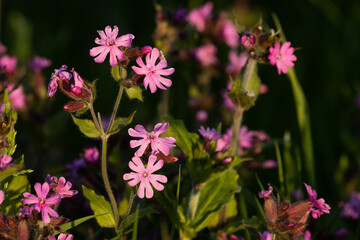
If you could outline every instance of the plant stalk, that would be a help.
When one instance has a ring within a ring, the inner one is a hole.
[[[106,131],[106,133],[107,135],[110,131],[113,125],[115,118],[122,96],[124,90],[124,86],[120,83],[120,86],[118,94],[113,110],[110,122],[108,127]]]

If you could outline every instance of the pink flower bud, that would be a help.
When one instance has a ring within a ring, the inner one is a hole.
[[[71,102],[67,104],[64,107],[65,110],[69,111],[73,112],[71,111],[76,111],[81,109],[86,105],[82,102]]]
[[[151,52],[152,51],[152,47],[150,46],[145,46],[141,48],[141,53],[143,54],[147,54]]]

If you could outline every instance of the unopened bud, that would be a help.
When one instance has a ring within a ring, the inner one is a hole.
[[[8,225],[7,222],[7,216],[2,213],[0,213],[0,229],[4,229],[3,230],[7,231],[11,230]]]
[[[168,163],[177,162],[178,160],[178,158],[173,156],[169,154],[169,155],[166,156],[162,153],[160,152],[156,154],[157,158],[162,160]]]
[[[86,89],[83,88],[83,90],[82,88],[80,94],[77,95],[80,99],[85,100],[85,101],[90,99],[92,94],[91,93],[91,92]]]
[[[150,46],[145,46],[141,48],[141,53],[143,54],[147,54],[151,52],[152,51],[152,47]]]
[[[270,198],[265,199],[264,205],[264,209],[266,217],[267,217],[269,222],[274,223],[276,221],[277,217],[277,205],[273,198],[272,197],[268,197]]]
[[[81,109],[86,105],[82,102],[71,102],[67,104],[64,107],[65,110],[69,111],[73,112],[71,111],[76,111]]]
[[[17,235],[16,236],[18,240],[25,240],[29,239],[30,235],[30,224],[27,220],[23,219],[21,220],[20,220],[17,226],[16,233],[17,231]]]
[[[132,82],[136,85],[138,85],[143,84],[143,83],[145,76],[146,75],[142,75],[134,74],[132,78]]]
[[[126,52],[126,55],[130,58],[134,58],[141,57],[143,53],[142,52],[139,48],[130,48],[132,49],[128,49]]]
[[[51,222],[50,222],[52,225],[59,226],[64,224],[70,221],[69,220],[69,219],[64,218],[60,217],[56,217],[58,218],[51,218]]]
[[[308,217],[310,213],[310,209],[312,205],[310,202],[311,201],[304,201],[293,204],[286,212],[286,213],[288,216],[288,218],[291,222],[305,224],[307,221]]]

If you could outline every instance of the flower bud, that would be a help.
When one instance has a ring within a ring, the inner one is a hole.
[[[81,109],[86,105],[82,102],[71,102],[67,104],[64,107],[64,109],[71,112],[76,111]]]
[[[241,44],[247,48],[251,48],[254,44],[255,40],[256,40],[254,36],[250,34],[246,34],[248,35],[244,35],[242,36],[240,42],[241,40]]]
[[[177,162],[178,160],[178,158],[173,156],[169,154],[170,155],[166,156],[162,153],[160,152],[156,154],[156,157],[159,159],[163,160],[165,162],[169,163],[173,162]]]
[[[277,205],[273,198],[271,197],[267,198],[266,197],[264,204],[264,208],[265,214],[268,219],[269,222],[274,223],[276,221],[277,217]]]
[[[145,46],[141,48],[141,53],[143,54],[147,54],[151,52],[152,51],[152,47],[150,46]]]
[[[142,75],[134,74],[132,78],[132,82],[136,85],[138,85],[143,84],[143,83],[145,76],[146,75]]]
[[[21,220],[20,220],[17,226],[16,232],[17,232],[16,236],[18,240],[25,240],[29,239],[30,235],[30,225],[28,221],[24,219],[23,219]]]
[[[130,48],[132,49],[128,49],[126,52],[126,56],[128,56],[130,58],[134,58],[141,57],[143,53],[142,52],[139,48]]]

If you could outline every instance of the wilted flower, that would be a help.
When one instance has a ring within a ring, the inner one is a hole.
[[[135,172],[133,172],[124,174],[123,179],[126,180],[131,180],[127,183],[132,187],[133,187],[140,182],[137,194],[140,198],[144,198],[144,194],[148,198],[153,198],[153,192],[152,185],[157,191],[162,191],[164,188],[164,186],[158,182],[164,183],[168,182],[166,176],[152,173],[162,168],[164,161],[160,160],[156,162],[157,158],[153,155],[151,155],[148,160],[147,167],[145,168],[141,160],[138,156],[134,156],[129,163],[129,168]]]
[[[137,74],[141,75],[145,75],[144,82],[144,86],[146,90],[149,84],[151,93],[155,93],[158,87],[163,90],[167,89],[163,86],[170,87],[172,84],[172,80],[160,76],[163,75],[167,76],[173,74],[175,70],[174,68],[163,69],[167,66],[167,62],[165,59],[161,60],[157,63],[157,59],[160,57],[160,53],[157,48],[153,48],[151,52],[146,55],[146,66],[141,57],[137,58],[136,62],[141,67],[132,66],[132,68]]]
[[[37,194],[37,196],[27,192],[23,193],[23,196],[26,198],[22,200],[23,205],[24,204],[34,204],[30,207],[30,211],[31,213],[34,209],[35,210],[40,213],[41,211],[42,215],[42,219],[44,223],[50,223],[50,220],[49,215],[53,217],[59,217],[58,213],[51,208],[50,205],[54,205],[59,203],[61,199],[61,195],[55,195],[48,198],[47,197],[48,194],[50,189],[49,184],[46,182],[41,185],[40,183],[36,183],[34,187],[35,190]]]
[[[13,163],[9,163],[12,161],[12,157],[6,154],[4,154],[4,155],[0,157],[0,170],[3,171],[9,166],[15,166],[15,164]]]
[[[268,183],[269,188],[268,189],[270,190],[261,190],[260,194],[259,192],[259,197],[261,198],[265,198],[265,199],[269,198],[273,190],[272,186],[269,184]]]
[[[48,86],[48,97],[51,97],[56,93],[58,85],[58,80],[69,80],[72,78],[72,74],[69,71],[67,66],[66,65],[62,65],[62,67],[58,69],[55,69],[55,72],[52,74],[51,79]]]
[[[211,141],[215,141],[219,139],[220,137],[220,132],[213,128],[211,129],[208,127],[205,129],[202,125],[198,131],[199,131],[199,132],[206,140]]]
[[[167,156],[171,148],[175,147],[174,143],[176,142],[175,138],[169,137],[160,138],[159,135],[164,132],[168,129],[169,125],[168,123],[163,124],[158,122],[155,126],[152,132],[148,133],[145,128],[141,125],[135,125],[135,129],[129,128],[128,132],[130,136],[140,139],[138,140],[130,140],[130,147],[133,148],[140,147],[135,153],[136,156],[142,156],[149,144],[152,150],[152,152],[156,151],[157,152],[161,152]]]
[[[316,191],[311,188],[311,186],[310,186],[305,183],[304,184],[307,190],[309,196],[309,200],[314,207],[319,208],[317,209],[311,208],[310,210],[314,219],[316,219],[322,215],[324,213],[325,213],[329,214],[330,206],[327,204],[325,204],[325,200],[323,198],[317,199],[317,195]]]
[[[90,55],[93,57],[98,56],[93,60],[98,63],[103,63],[108,53],[110,53],[110,59],[109,61],[111,66],[114,66],[118,64],[118,61],[121,61],[125,59],[125,54],[118,47],[128,47],[131,45],[132,41],[135,37],[131,34],[127,34],[119,37],[117,37],[118,33],[118,27],[115,25],[113,31],[110,26],[105,27],[105,32],[101,30],[97,31],[100,37],[95,39],[95,43],[102,46],[94,47],[90,50]]]
[[[278,70],[278,74],[282,74],[280,72],[287,73],[287,67],[293,67],[294,65],[293,61],[297,60],[296,56],[292,53],[294,53],[294,48],[289,46],[292,44],[290,42],[286,42],[280,47],[280,43],[276,42],[274,46],[269,49],[270,53],[268,56],[271,65],[276,65]]]
[[[190,11],[187,17],[188,22],[192,25],[194,25],[199,32],[203,32],[205,29],[206,25],[206,21],[210,18],[212,9],[213,7],[213,3],[211,2],[207,2],[204,6],[197,8],[194,9]]]
[[[14,56],[4,55],[0,57],[0,68],[4,68],[6,73],[13,73],[15,70],[17,62],[17,58]]]

